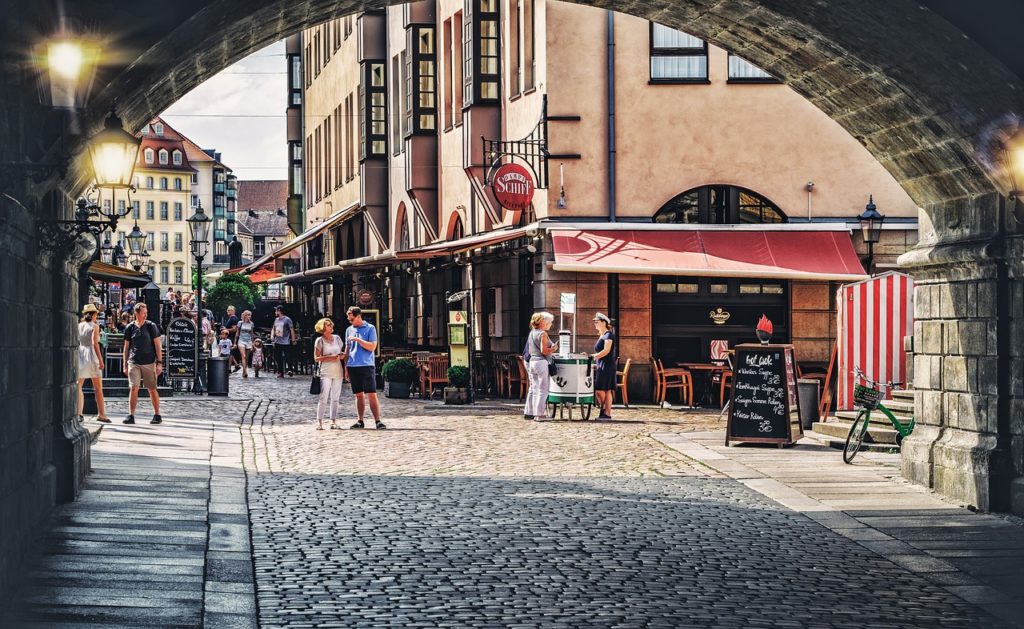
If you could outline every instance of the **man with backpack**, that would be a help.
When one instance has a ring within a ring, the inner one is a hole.
[[[134,305],[135,319],[125,328],[123,358],[124,372],[128,378],[130,387],[129,404],[129,414],[123,423],[128,424],[135,424],[135,414],[140,386],[144,386],[148,391],[154,412],[151,424],[158,424],[162,423],[157,385],[157,379],[162,371],[160,332],[157,324],[147,320],[147,306],[143,301]]]

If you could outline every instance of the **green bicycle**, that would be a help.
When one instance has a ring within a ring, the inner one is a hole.
[[[911,418],[908,424],[901,423],[888,408],[881,403],[882,389],[894,389],[903,383],[895,382],[882,383],[870,380],[859,368],[855,368],[855,377],[866,382],[867,386],[857,384],[854,388],[854,403],[861,409],[851,426],[846,440],[843,455],[844,462],[850,464],[860,449],[867,433],[872,411],[878,409],[887,417],[897,432],[896,443],[900,444],[904,438],[912,433],[915,423],[915,419]]]

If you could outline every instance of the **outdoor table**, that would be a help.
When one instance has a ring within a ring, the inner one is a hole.
[[[711,396],[713,385],[713,381],[715,373],[721,373],[727,370],[727,366],[713,363],[701,363],[679,362],[675,364],[679,367],[687,369],[693,372],[703,372],[705,379],[705,385],[701,400],[701,405],[712,405],[713,401]]]

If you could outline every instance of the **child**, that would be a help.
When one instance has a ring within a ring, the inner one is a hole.
[[[263,349],[263,342],[259,337],[255,337],[253,341],[253,346],[251,358],[251,365],[255,372],[255,377],[259,378],[259,373],[264,364]]]
[[[220,339],[218,343],[218,349],[220,357],[228,357],[230,360],[232,346],[232,342],[228,337],[228,329],[221,330]]]

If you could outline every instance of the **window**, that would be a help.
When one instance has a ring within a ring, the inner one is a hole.
[[[668,202],[653,216],[653,222],[682,224],[691,223],[716,224],[756,223],[778,223],[787,222],[786,216],[775,204],[754,192],[733,186],[716,185],[696,188],[679,195]]]
[[[402,87],[405,81],[401,79],[400,70],[405,65],[401,63],[400,55],[397,55],[392,58],[392,133],[392,155],[398,155],[401,151],[403,146],[402,137],[403,137],[402,130],[404,118],[403,111]]]
[[[167,232],[160,232],[160,251],[169,251],[169,236]]]
[[[743,83],[741,82],[758,83],[773,83],[778,82],[774,77],[756,66],[745,60],[730,53],[728,57],[728,82]]]
[[[510,97],[518,96],[522,91],[521,44],[520,30],[521,26],[521,0],[509,0],[509,16],[508,20],[509,32],[508,54],[509,60],[508,74],[509,93]]]
[[[536,56],[535,45],[534,0],[521,0],[523,9],[522,39],[523,43],[523,62],[522,67],[524,90],[528,91],[536,88]]]
[[[136,189],[142,188],[141,187],[141,180],[139,176],[135,175],[133,179],[133,184]]]
[[[177,177],[174,181],[174,189],[180,192],[183,188],[183,183],[181,178]]]
[[[141,218],[140,213],[140,202],[136,201],[133,201],[132,214],[133,219],[137,220]]]
[[[356,144],[356,139],[358,136],[358,131],[359,121],[357,117],[356,92],[351,92],[346,99],[346,110],[348,114],[345,120],[346,132],[346,143],[345,147],[347,172],[346,181],[354,179],[357,173],[356,162],[357,149]]]
[[[183,251],[183,234],[179,232],[174,234],[174,251],[179,252]]]
[[[161,283],[166,285],[169,281],[169,266],[163,265],[160,269],[160,279]]]
[[[656,23],[650,22],[650,77],[652,82],[707,82],[707,42],[686,33]]]
[[[153,201],[146,201],[146,220],[154,220],[155,216],[155,206]]]
[[[150,148],[146,148],[144,151],[144,159],[146,164],[154,164],[154,151]]]
[[[194,184],[198,184],[198,173],[192,173],[191,176],[191,183]]]
[[[450,129],[453,125],[453,112],[452,107],[453,103],[452,92],[453,62],[454,52],[452,44],[453,39],[452,28],[452,19],[444,20],[443,30],[444,76],[446,83],[446,87],[444,95],[444,129]]]
[[[164,165],[168,164],[168,160],[169,154],[166,149],[160,149],[158,156],[159,164]]]
[[[146,251],[149,252],[155,251],[155,233],[151,231],[146,234]]]
[[[199,203],[199,199],[198,195],[191,195],[191,208],[195,208],[198,207]]]
[[[183,267],[177,264],[174,269],[174,280],[175,284],[183,284]]]
[[[164,134],[164,127],[162,123],[155,123],[153,126],[154,133],[159,136],[163,136]]]
[[[183,208],[181,202],[174,202],[174,221],[179,222],[183,220]]]
[[[254,237],[253,242],[253,246],[254,256],[258,258],[265,255],[265,241],[264,237]]]
[[[406,76],[406,133],[417,134],[433,133],[436,128],[437,105],[436,100],[436,51],[435,30],[433,26],[410,26],[407,32]]]
[[[498,0],[465,0],[464,11],[464,55],[465,59],[464,78],[464,103],[469,104],[495,104],[499,98],[500,64],[499,36],[500,30],[498,7]]]
[[[386,65],[383,60],[364,63],[365,75],[360,84],[359,107],[360,107],[359,128],[360,159],[386,157],[387,131],[386,80]]]
[[[168,202],[161,201],[159,206],[160,216],[160,220],[165,221],[169,220],[168,211]]]
[[[167,190],[168,188],[168,178],[166,177],[161,177],[160,180],[160,189],[163,190]]]
[[[463,119],[463,51],[464,47],[462,42],[463,32],[463,25],[462,12],[458,11],[453,17],[452,32],[453,40],[452,51],[454,58],[452,66],[452,73],[450,83],[450,89],[452,96],[454,111],[454,124],[457,126],[461,124]]]
[[[146,180],[146,186],[149,190],[150,189],[154,188],[154,178],[152,177],[147,177]]]
[[[172,154],[172,163],[175,165],[182,165],[182,151],[175,149]]]

